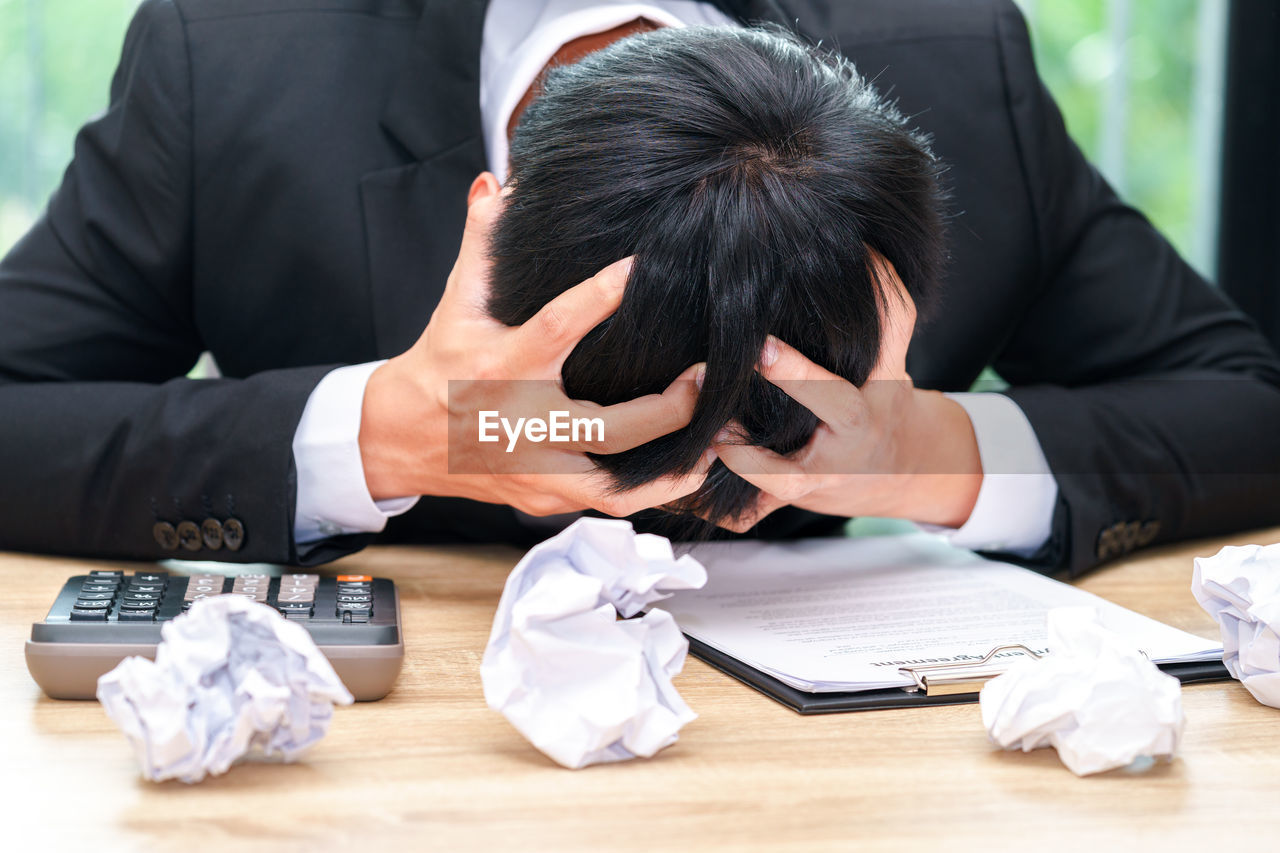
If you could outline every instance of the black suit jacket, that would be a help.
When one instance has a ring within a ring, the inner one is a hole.
[[[372,539],[351,535],[300,550],[292,540],[295,487],[291,441],[305,401],[331,367],[397,355],[418,337],[438,299],[459,243],[469,182],[485,167],[478,106],[478,60],[485,2],[396,0],[146,0],[129,30],[107,112],[80,133],[72,162],[45,215],[0,266],[0,548],[145,558],[182,556],[312,564],[347,553]],[[1052,537],[1031,565],[1080,570],[1143,543],[1280,521],[1280,366],[1252,325],[1184,264],[1139,213],[1121,203],[1067,137],[1059,113],[1036,77],[1024,23],[1009,0],[757,0],[723,6],[741,18],[780,21],[845,52],[925,130],[948,165],[955,212],[942,311],[916,334],[907,365],[921,386],[964,391],[985,366],[994,363],[1030,420],[1061,486]],[[529,539],[508,508],[428,498],[392,526],[389,539]],[[171,550],[155,540],[156,521],[240,518],[246,538],[239,552]],[[822,529],[822,519],[794,511],[771,521],[770,534]],[[217,357],[224,379],[193,381],[182,378],[205,348]]]

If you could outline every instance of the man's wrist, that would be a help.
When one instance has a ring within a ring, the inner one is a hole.
[[[377,501],[412,495],[444,494],[442,477],[447,470],[447,450],[444,429],[438,427],[446,422],[443,411],[433,411],[433,396],[425,393],[422,384],[406,374],[399,359],[392,359],[381,366],[370,376],[363,399],[359,443],[366,484],[373,499]]]
[[[960,547],[1009,553],[1029,558],[1039,551],[1050,537],[1058,493],[1057,483],[1040,446],[1035,430],[1016,402],[1003,394],[962,392],[946,395],[966,410],[978,443],[984,473],[981,491],[971,514],[960,529],[935,531],[946,534],[951,543]]]
[[[416,495],[375,502],[368,492],[358,442],[362,400],[370,376],[382,365],[380,361],[337,368],[327,373],[313,389],[296,428],[292,446],[297,479],[294,532],[295,541],[300,547],[334,536],[352,533],[373,533],[382,530],[388,517],[407,511],[417,502]]]
[[[904,426],[907,458],[905,466],[910,473],[905,487],[896,493],[897,504],[893,516],[946,527],[961,527],[973,512],[983,481],[983,469],[977,441],[971,422],[963,407],[939,392],[915,389],[915,413]]]

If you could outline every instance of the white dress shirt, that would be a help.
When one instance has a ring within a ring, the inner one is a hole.
[[[738,26],[737,22],[710,4],[693,0],[491,0],[484,24],[480,74],[480,107],[488,165],[500,181],[505,181],[508,155],[507,125],[516,105],[557,50],[572,39],[605,31],[642,17],[664,26]],[[306,405],[292,444],[297,476],[295,539],[300,546],[341,534],[381,531],[389,517],[405,512],[417,502],[416,497],[374,502],[366,485],[358,441],[363,395],[370,375],[382,362],[335,369],[316,386]],[[960,547],[1001,551],[1030,556],[1048,540],[1058,488],[1029,421],[1015,402],[999,394],[950,394],[967,412],[974,427],[985,476],[970,519],[959,529],[928,527]]]

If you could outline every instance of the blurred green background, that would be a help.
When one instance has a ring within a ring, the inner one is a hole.
[[[1203,273],[1212,273],[1216,240],[1217,191],[1226,0],[1018,0],[1030,23],[1040,71],[1063,109],[1071,134],[1126,198],[1142,210]],[[69,158],[76,128],[106,107],[109,79],[119,56],[124,30],[139,0],[0,0],[0,255],[8,249],[38,216]]]

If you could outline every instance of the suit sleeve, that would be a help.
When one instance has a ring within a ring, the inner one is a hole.
[[[1037,77],[1022,16],[1009,4],[998,18],[1009,108],[1034,208],[1041,263],[1038,298],[995,363],[996,370],[1013,386],[1007,393],[1029,417],[1060,488],[1050,541],[1026,563],[1045,570],[1068,569],[1073,575],[1144,545],[1280,523],[1280,363],[1251,322],[1186,264],[1142,215],[1121,201],[1070,140],[1058,110]]]
[[[310,392],[330,367],[275,370],[239,380],[190,380],[183,378],[204,347],[194,313],[191,282],[192,120],[189,67],[183,23],[173,3],[147,0],[130,26],[106,113],[80,131],[71,163],[45,214],[0,265],[0,549],[142,559],[179,558],[311,563],[352,550],[368,538],[328,544],[306,556],[297,553],[292,536],[295,480],[291,438]],[[187,522],[202,523],[238,520],[244,535],[187,537],[178,543],[162,534]]]

